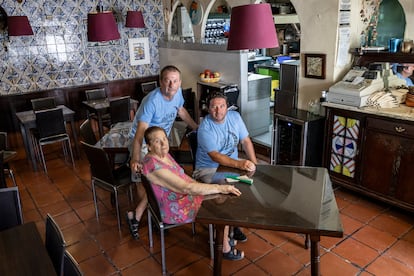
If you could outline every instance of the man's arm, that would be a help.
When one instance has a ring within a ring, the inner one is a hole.
[[[192,130],[196,130],[198,127],[198,126],[195,122],[191,117],[188,112],[184,107],[182,107],[178,109],[178,114],[183,121],[188,125],[190,126]]]
[[[241,142],[243,149],[247,156],[248,160],[249,160],[255,164],[257,164],[257,160],[253,144],[249,136],[248,136],[241,141]]]
[[[148,128],[148,124],[144,122],[139,121],[138,123],[136,132],[133,141],[132,149],[132,153],[130,163],[130,168],[131,168],[133,172],[141,172],[142,167],[141,160],[141,151],[143,140],[145,130]]]
[[[213,161],[220,164],[220,165],[230,167],[237,168],[243,170],[250,171],[254,171],[256,168],[255,163],[252,161],[244,159],[234,159],[226,155],[220,153],[216,151],[213,151],[208,153],[208,154]],[[257,162],[255,157],[254,160]]]

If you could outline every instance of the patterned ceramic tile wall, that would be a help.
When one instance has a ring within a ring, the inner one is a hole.
[[[20,4],[15,0],[0,0],[0,4],[8,15],[27,15],[34,32],[34,36],[27,36],[7,37],[7,30],[0,30],[0,94],[15,94],[62,87],[75,86],[93,83],[155,75],[159,74],[159,64],[158,41],[164,37],[164,28],[162,8],[162,0],[102,0],[105,10],[112,9],[116,16],[121,39],[113,42],[108,45],[97,45],[87,42],[87,13],[95,10],[97,1],[91,0],[45,0],[31,1],[25,0]],[[129,57],[128,38],[149,37],[150,64],[131,66]],[[142,29],[125,28],[126,10],[139,10],[143,12],[146,28]]]

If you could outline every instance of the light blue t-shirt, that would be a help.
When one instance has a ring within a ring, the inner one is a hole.
[[[228,112],[223,123],[217,123],[212,119],[210,115],[206,116],[200,125],[198,131],[198,146],[196,154],[196,169],[211,168],[216,168],[220,165],[215,162],[209,157],[208,152],[216,151],[220,153],[228,156],[234,159],[238,159],[238,147],[239,141],[243,140],[249,135],[246,127],[240,115],[237,111],[228,111]]]
[[[160,88],[158,87],[144,97],[134,118],[131,128],[129,132],[129,136],[132,140],[134,138],[139,121],[147,123],[149,127],[154,126],[158,126],[164,129],[169,137],[169,135],[172,127],[177,115],[178,111],[184,104],[184,99],[182,95],[182,90],[180,87],[177,92],[174,96],[172,100],[166,100],[162,95]]]
[[[414,86],[413,82],[411,78],[407,77],[406,78],[401,75],[402,74],[397,72],[396,74],[398,78],[402,79],[406,81],[406,85],[409,86]]]

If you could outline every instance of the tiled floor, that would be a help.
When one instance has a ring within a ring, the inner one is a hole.
[[[155,248],[149,249],[146,223],[145,219],[140,230],[141,239],[137,241],[132,239],[124,222],[121,234],[117,229],[116,217],[107,192],[100,192],[100,222],[96,220],[90,185],[89,167],[86,158],[77,160],[75,169],[64,163],[59,147],[47,153],[47,163],[49,171],[49,178],[42,172],[33,172],[25,158],[23,147],[18,147],[19,157],[10,164],[15,172],[20,191],[25,222],[35,221],[41,233],[44,233],[44,221],[47,213],[51,213],[62,229],[69,250],[78,261],[85,275],[161,275],[159,238],[155,238]],[[414,275],[414,215],[336,187],[335,193],[344,228],[344,238],[321,238],[321,275]],[[310,252],[303,247],[304,239],[302,235],[251,229],[244,229],[249,238],[247,242],[237,246],[245,251],[246,259],[237,262],[223,261],[223,275],[310,275]],[[190,227],[174,228],[166,235],[167,249],[167,268],[172,275],[212,275],[212,266],[208,251],[208,232],[206,226],[197,224],[197,234],[192,236]],[[123,196],[122,203],[123,215],[128,208],[127,198]]]

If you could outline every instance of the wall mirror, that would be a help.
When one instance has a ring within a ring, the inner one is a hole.
[[[180,3],[176,6],[171,23],[171,33],[170,40],[177,40],[185,42],[191,42],[194,40],[194,36],[192,24],[192,19],[191,21],[190,15],[186,7]]]

